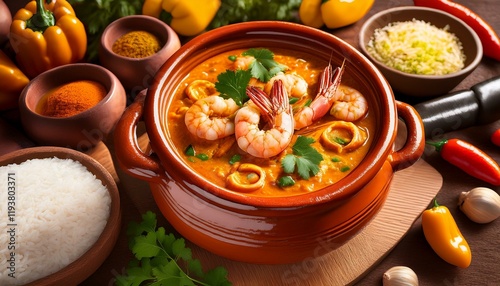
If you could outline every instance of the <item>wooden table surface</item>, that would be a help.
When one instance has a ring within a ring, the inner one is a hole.
[[[382,285],[381,275],[388,269],[394,266],[403,265],[410,267],[418,274],[420,285],[500,285],[500,219],[489,224],[481,225],[471,221],[457,208],[458,195],[475,187],[484,186],[500,191],[500,187],[495,188],[469,176],[457,168],[444,161],[430,148],[424,154],[423,159],[443,175],[443,185],[437,196],[440,203],[449,207],[457,223],[472,249],[473,257],[471,266],[466,269],[460,269],[449,264],[440,259],[432,250],[424,238],[421,228],[420,219],[416,220],[414,224],[406,235],[389,254],[360,279],[357,285]],[[444,134],[445,138],[462,138],[481,148],[493,157],[496,161],[500,163],[500,147],[495,146],[489,141],[489,137],[492,132],[500,127],[500,120],[489,124],[455,131]],[[119,242],[112,254],[114,260],[105,262],[102,268],[81,285],[112,285],[112,278],[115,274],[122,273],[129,257],[126,253],[127,247],[125,243]],[[365,18],[352,26],[329,31],[358,48],[357,36],[362,24],[367,17],[379,11],[396,6],[414,5],[411,0],[378,0]],[[498,14],[500,10],[500,2],[496,0],[478,0],[472,1],[458,0],[454,2],[466,5],[491,24],[496,31],[500,34],[500,18]],[[454,89],[457,90],[468,89],[473,85],[496,76],[500,76],[500,62],[484,58],[478,68]],[[129,220],[139,220],[140,214],[136,211],[131,212],[125,211],[123,218],[123,229]],[[408,98],[396,93],[396,99],[415,105],[420,100],[413,98]],[[129,200],[124,200],[123,210],[129,210],[134,209]],[[19,7],[23,1],[5,1],[12,7]],[[0,132],[0,137],[10,133]]]

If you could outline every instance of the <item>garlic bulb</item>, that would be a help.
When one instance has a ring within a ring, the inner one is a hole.
[[[411,268],[404,266],[396,266],[387,270],[383,275],[383,286],[419,286],[418,278],[415,272]]]
[[[482,187],[478,187],[466,192],[462,192],[459,197],[459,201],[458,204],[460,209],[466,214],[468,218],[477,223],[488,223],[494,220],[500,216],[500,195],[493,190],[488,188]]]

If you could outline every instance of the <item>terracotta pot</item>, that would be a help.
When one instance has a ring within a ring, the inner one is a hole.
[[[115,129],[116,157],[121,167],[130,175],[149,182],[154,197],[164,216],[185,238],[214,253],[232,259],[246,262],[271,264],[295,262],[324,254],[342,245],[368,223],[381,208],[386,198],[394,171],[411,166],[423,154],[424,144],[422,121],[414,109],[405,103],[395,101],[392,90],[380,72],[360,53],[348,44],[332,35],[306,26],[289,23],[267,21],[235,24],[208,32],[190,41],[168,60],[159,71],[144,100],[139,100],[128,107]],[[291,197],[257,197],[229,191],[213,184],[189,168],[178,155],[180,151],[172,143],[164,124],[170,101],[169,96],[189,71],[204,60],[223,52],[241,48],[246,49],[256,47],[274,48],[282,47],[310,53],[338,67],[346,57],[349,68],[344,76],[354,78],[365,90],[372,109],[379,121],[370,150],[361,164],[342,180],[321,190]],[[139,120],[144,120],[153,154],[145,153],[137,146],[135,128]],[[398,116],[405,120],[408,132],[405,146],[396,152],[393,147],[397,132]]]

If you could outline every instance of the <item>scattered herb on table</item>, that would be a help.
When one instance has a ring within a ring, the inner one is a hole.
[[[291,174],[297,171],[298,175],[303,179],[309,179],[311,175],[316,175],[319,171],[319,165],[323,158],[323,157],[311,144],[315,142],[314,138],[303,136],[298,136],[297,139],[292,148],[294,154],[287,154],[281,162],[282,167],[285,173]]]
[[[221,266],[207,271],[203,271],[200,261],[192,258],[192,253],[190,248],[186,247],[184,238],[177,238],[172,234],[166,234],[163,227],[157,228],[157,223],[156,216],[153,212],[149,211],[142,215],[141,223],[131,222],[127,230],[127,235],[129,238],[129,247],[134,255],[134,259],[130,262],[125,275],[117,275],[115,284],[121,286],[157,285],[180,286],[188,285],[219,286],[225,286],[232,285],[227,278],[227,270]]]

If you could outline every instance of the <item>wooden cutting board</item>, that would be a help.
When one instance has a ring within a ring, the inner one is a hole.
[[[299,263],[284,265],[257,265],[232,261],[213,254],[192,244],[187,244],[193,251],[193,256],[201,261],[203,266],[208,269],[218,266],[224,266],[228,271],[230,281],[236,286],[247,286],[312,285],[316,286],[329,285],[346,285],[353,284],[389,253],[403,237],[420,215],[429,205],[442,186],[442,177],[434,168],[421,159],[414,165],[406,169],[396,172],[391,185],[391,189],[383,208],[375,218],[351,240],[339,248],[324,256],[310,259]],[[128,195],[139,212],[143,213],[150,210],[160,214],[149,190],[148,184],[127,175],[120,170],[116,169],[106,145],[100,144],[94,149],[88,153],[99,161],[120,181],[121,191]],[[138,141],[140,146],[144,148],[148,143],[147,135],[142,135]]]

